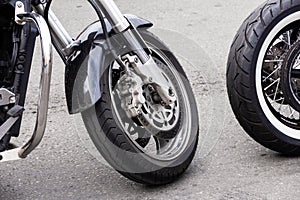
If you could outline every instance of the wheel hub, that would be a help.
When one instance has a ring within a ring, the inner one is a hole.
[[[281,78],[281,82],[282,86],[283,94],[286,100],[293,108],[299,112],[300,110],[300,41],[298,41],[291,47],[287,53],[285,60],[282,67]]]
[[[173,129],[176,125],[179,117],[179,106],[177,101],[173,102],[172,104],[166,105],[162,100],[155,90],[154,91],[152,85],[145,87],[143,94],[146,100],[146,101],[143,105],[141,114],[138,117],[138,118],[146,129],[147,129],[154,135],[162,131],[169,131]]]
[[[144,127],[150,133],[153,135],[157,135],[158,133],[170,131],[176,126],[179,116],[179,104],[177,99],[177,95],[174,89],[175,88],[169,77],[170,76],[164,68],[168,68],[159,60],[152,60],[155,62],[156,74],[164,78],[162,82],[157,82],[138,72],[140,68],[137,68],[135,58],[128,56],[125,58],[127,66],[126,72],[121,76],[117,84],[118,94],[121,101],[121,106],[129,118],[133,119],[136,123]],[[154,65],[147,67],[154,68]],[[158,81],[162,79],[154,79]]]

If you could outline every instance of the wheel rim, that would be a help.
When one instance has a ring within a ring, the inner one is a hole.
[[[269,122],[278,130],[289,137],[300,140],[300,114],[293,107],[286,103],[282,92],[280,83],[281,79],[280,71],[284,60],[284,54],[293,44],[289,35],[286,36],[287,40],[282,42],[287,43],[285,48],[283,54],[279,55],[273,55],[274,60],[268,60],[268,57],[272,51],[275,45],[277,45],[279,41],[283,39],[284,34],[291,34],[291,29],[284,29],[293,23],[300,20],[300,12],[296,12],[281,20],[270,32],[266,38],[260,50],[257,61],[256,65],[255,78],[255,84],[258,100],[262,110]],[[268,70],[268,62],[273,62],[274,67],[273,70]]]
[[[191,116],[191,108],[189,104],[188,94],[186,92],[184,84],[182,80],[183,76],[178,73],[173,65],[168,58],[164,55],[162,51],[158,50],[153,44],[147,43],[152,52],[154,58],[156,62],[160,62],[169,68],[170,71],[173,75],[176,81],[176,84],[172,79],[172,84],[178,86],[175,92],[178,97],[180,102],[176,108],[176,109],[180,109],[181,116],[181,120],[179,124],[178,131],[177,135],[171,139],[163,139],[151,134],[144,128],[138,125],[138,123],[130,119],[124,114],[122,109],[118,105],[118,100],[119,98],[115,90],[112,86],[112,69],[116,66],[110,67],[109,72],[109,85],[112,102],[112,105],[114,110],[115,116],[118,121],[120,128],[125,132],[128,137],[139,150],[145,155],[151,158],[156,160],[165,161],[174,160],[183,153],[189,144],[190,139],[191,135],[192,121]],[[164,127],[162,128],[166,130],[174,127],[173,125]],[[176,113],[176,121],[178,121],[178,117]],[[149,105],[149,104],[145,106],[149,109]],[[168,77],[169,81],[172,78]]]

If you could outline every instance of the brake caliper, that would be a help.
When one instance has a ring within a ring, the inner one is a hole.
[[[117,85],[118,93],[119,97],[121,101],[121,106],[125,111],[128,117],[132,118],[136,117],[141,114],[141,109],[144,103],[145,103],[145,99],[142,95],[143,91],[142,87],[143,83],[139,76],[138,76],[134,73],[130,71],[127,71],[120,79]]]

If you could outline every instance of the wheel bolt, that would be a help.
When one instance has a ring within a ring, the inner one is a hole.
[[[149,91],[151,92],[155,91],[154,90],[153,86],[149,85],[148,88]]]
[[[17,5],[18,8],[20,8],[24,5],[20,2],[18,2]]]
[[[169,90],[169,94],[172,98],[173,97],[175,96],[174,92],[172,88],[170,88]]]

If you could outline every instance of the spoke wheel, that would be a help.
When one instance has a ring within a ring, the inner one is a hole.
[[[299,114],[300,110],[300,41],[296,41],[292,46],[286,56],[285,61],[283,64],[282,75],[282,84],[283,92],[285,99],[290,106],[295,109],[295,111],[293,111]]]
[[[300,118],[299,112],[295,108],[291,103],[289,93],[290,89],[287,89],[287,85],[284,80],[286,80],[285,75],[288,70],[284,68],[291,68],[287,64],[286,60],[290,53],[293,52],[293,47],[296,42],[298,38],[299,30],[297,29],[284,29],[274,38],[265,55],[262,67],[261,75],[262,74],[261,80],[262,90],[264,94],[265,100],[270,110],[277,119],[282,123],[294,128],[298,128],[298,122]]]
[[[236,117],[239,122],[244,129],[255,141],[272,150],[285,154],[296,155],[300,155],[300,123],[299,95],[299,80],[298,59],[300,14],[300,1],[276,0],[271,2],[267,1],[256,9],[244,22],[237,34],[231,47],[230,53],[228,57],[227,74],[227,86],[230,103]]]

